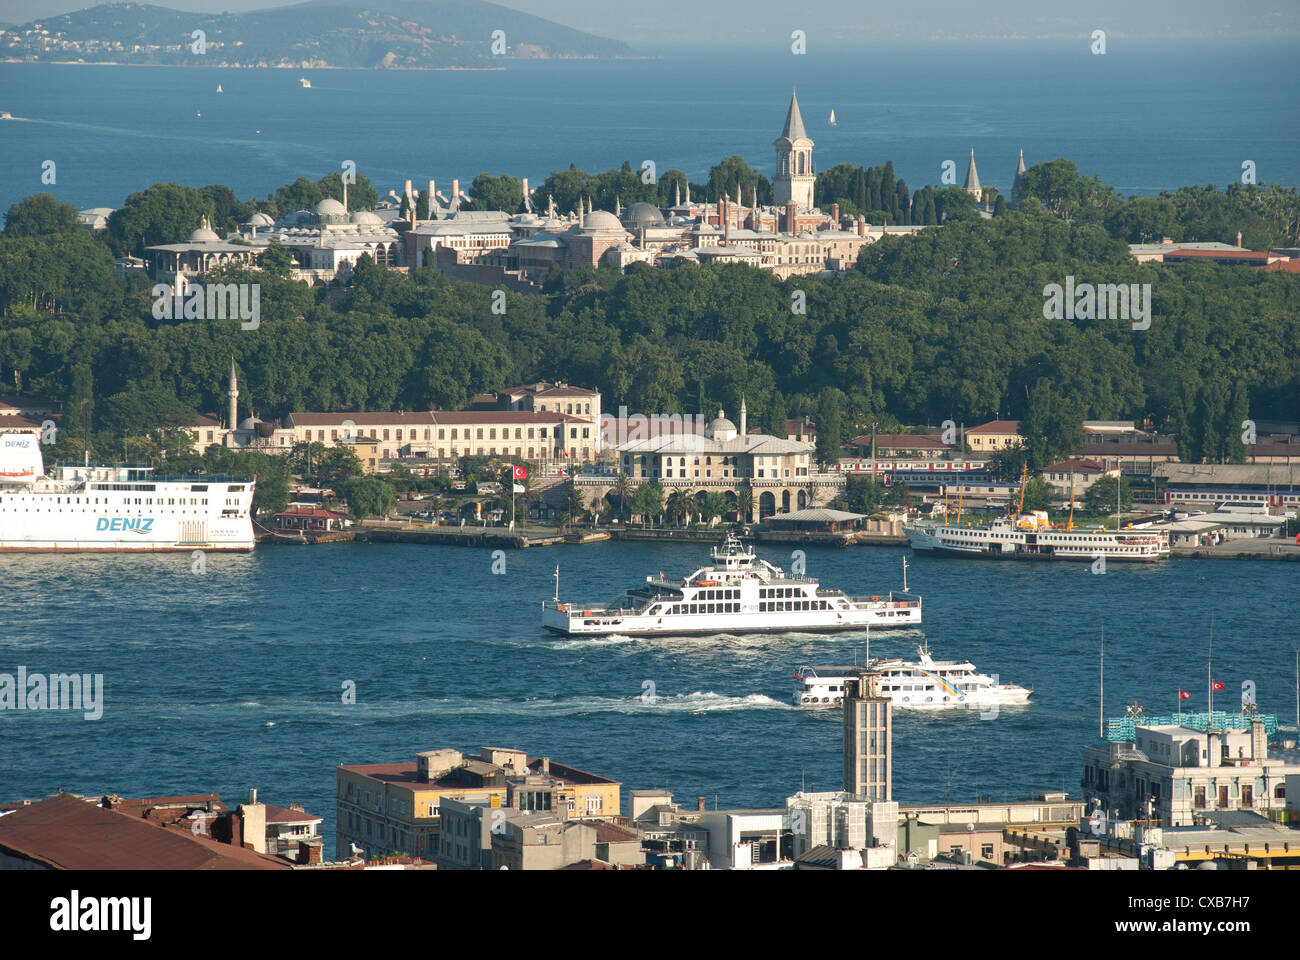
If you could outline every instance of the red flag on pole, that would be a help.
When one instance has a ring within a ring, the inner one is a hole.
[[[1225,689],[1225,683],[1218,681],[1212,681],[1212,690],[1216,691],[1220,691]]]
[[[513,475],[515,480],[527,479],[527,472],[526,468],[519,466],[514,466],[513,469],[514,473]]]
[[[1189,692],[1180,689],[1178,692],[1179,698],[1181,700],[1190,699],[1191,695]]]

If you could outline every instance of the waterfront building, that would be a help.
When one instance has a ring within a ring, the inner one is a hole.
[[[619,782],[544,758],[529,759],[524,751],[508,748],[480,747],[478,757],[469,757],[452,748],[419,753],[414,763],[347,765],[337,767],[337,817],[338,857],[345,858],[353,843],[370,856],[401,853],[433,859],[440,856],[441,803],[449,799],[517,813],[548,813],[563,821],[619,816]],[[453,811],[458,831],[466,828],[478,808],[458,807]],[[457,864],[472,866],[467,854],[455,853]],[[488,814],[487,829],[490,833],[494,819]]]
[[[0,414],[0,434],[12,433],[42,435],[41,423],[23,416],[15,415]]]
[[[276,514],[271,520],[272,529],[286,531],[331,532],[343,529],[348,523],[347,515],[313,504],[291,503],[286,510]]]
[[[862,522],[866,515],[827,508],[810,508],[791,512],[773,515],[764,519],[764,525],[773,530],[803,533],[848,533],[860,528]]]
[[[813,446],[763,434],[746,433],[747,415],[742,401],[740,429],[721,411],[701,435],[692,432],[666,433],[618,445],[620,472],[635,481],[656,481],[665,487],[694,493],[703,490],[719,490],[728,495],[730,502],[737,503],[737,491],[750,490],[760,518],[809,506],[810,466]],[[746,515],[745,523],[754,518]]]
[[[1155,818],[1167,826],[1190,826],[1215,811],[1251,811],[1262,814],[1286,808],[1288,778],[1300,775],[1300,755],[1293,745],[1269,744],[1268,717],[1215,713],[1212,725],[1207,714],[1187,714],[1178,717],[1146,718],[1111,721],[1107,742],[1084,747],[1082,785],[1085,797],[1094,801],[1107,816],[1120,819]]]
[[[1166,462],[1155,466],[1153,476],[1158,496],[1165,504],[1195,506],[1214,509],[1228,503],[1264,506],[1276,509],[1293,509],[1300,505],[1300,463],[1216,464],[1186,464],[1178,462]]]

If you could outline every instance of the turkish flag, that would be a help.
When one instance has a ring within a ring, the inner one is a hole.
[[[1179,690],[1178,693],[1180,701],[1181,700],[1191,699],[1191,694],[1187,691]]]
[[[527,472],[526,468],[519,466],[513,466],[513,478],[517,480],[527,479]]]
[[[1212,690],[1216,691],[1225,690],[1225,683],[1218,681],[1212,681]]]

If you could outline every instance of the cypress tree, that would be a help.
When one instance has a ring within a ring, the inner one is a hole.
[[[879,174],[876,167],[867,169],[866,176],[866,211],[871,212],[881,210],[881,196]]]
[[[912,224],[912,211],[910,207],[910,194],[904,179],[900,178],[897,182],[895,201],[897,209],[898,222],[904,224]]]
[[[885,165],[881,176],[880,189],[881,209],[888,212],[892,222],[898,223],[899,211],[897,207],[896,180],[891,159]]]
[[[853,183],[853,201],[855,206],[860,213],[868,212],[868,191],[866,171],[861,167],[857,167]]]

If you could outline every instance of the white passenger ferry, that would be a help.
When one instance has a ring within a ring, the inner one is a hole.
[[[125,552],[148,551],[250,551],[255,545],[250,515],[255,481],[224,476],[156,477],[149,466],[57,465],[46,476],[39,435],[8,433],[0,435],[0,552]]]
[[[1170,554],[1168,530],[1140,529],[1109,530],[1094,528],[1052,527],[1044,510],[1021,514],[1015,521],[1006,516],[987,524],[949,525],[935,521],[918,522],[904,528],[909,543],[915,551],[954,555],[1018,559],[1054,559],[1093,560],[1099,557],[1115,560],[1148,562],[1168,558]]]
[[[699,568],[678,582],[647,575],[645,585],[632,588],[606,606],[559,601],[557,566],[555,598],[542,604],[542,623],[546,629],[570,636],[626,635],[630,636],[805,631],[817,632],[864,628],[868,626],[906,628],[921,626],[921,597],[907,592],[905,560],[903,590],[886,596],[852,597],[838,590],[821,587],[816,579],[786,575],[781,569],[756,558],[752,550],[730,534],[709,553],[713,563]]]
[[[918,648],[918,660],[888,659],[869,660],[866,666],[803,666],[793,672],[797,684],[793,696],[793,705],[803,707],[833,706],[842,704],[847,679],[871,674],[875,676],[878,695],[890,697],[896,709],[947,709],[984,707],[996,705],[1022,705],[1028,703],[1033,690],[1019,686],[999,683],[998,678],[979,673],[969,661],[935,661],[930,655],[927,646],[923,645]]]

